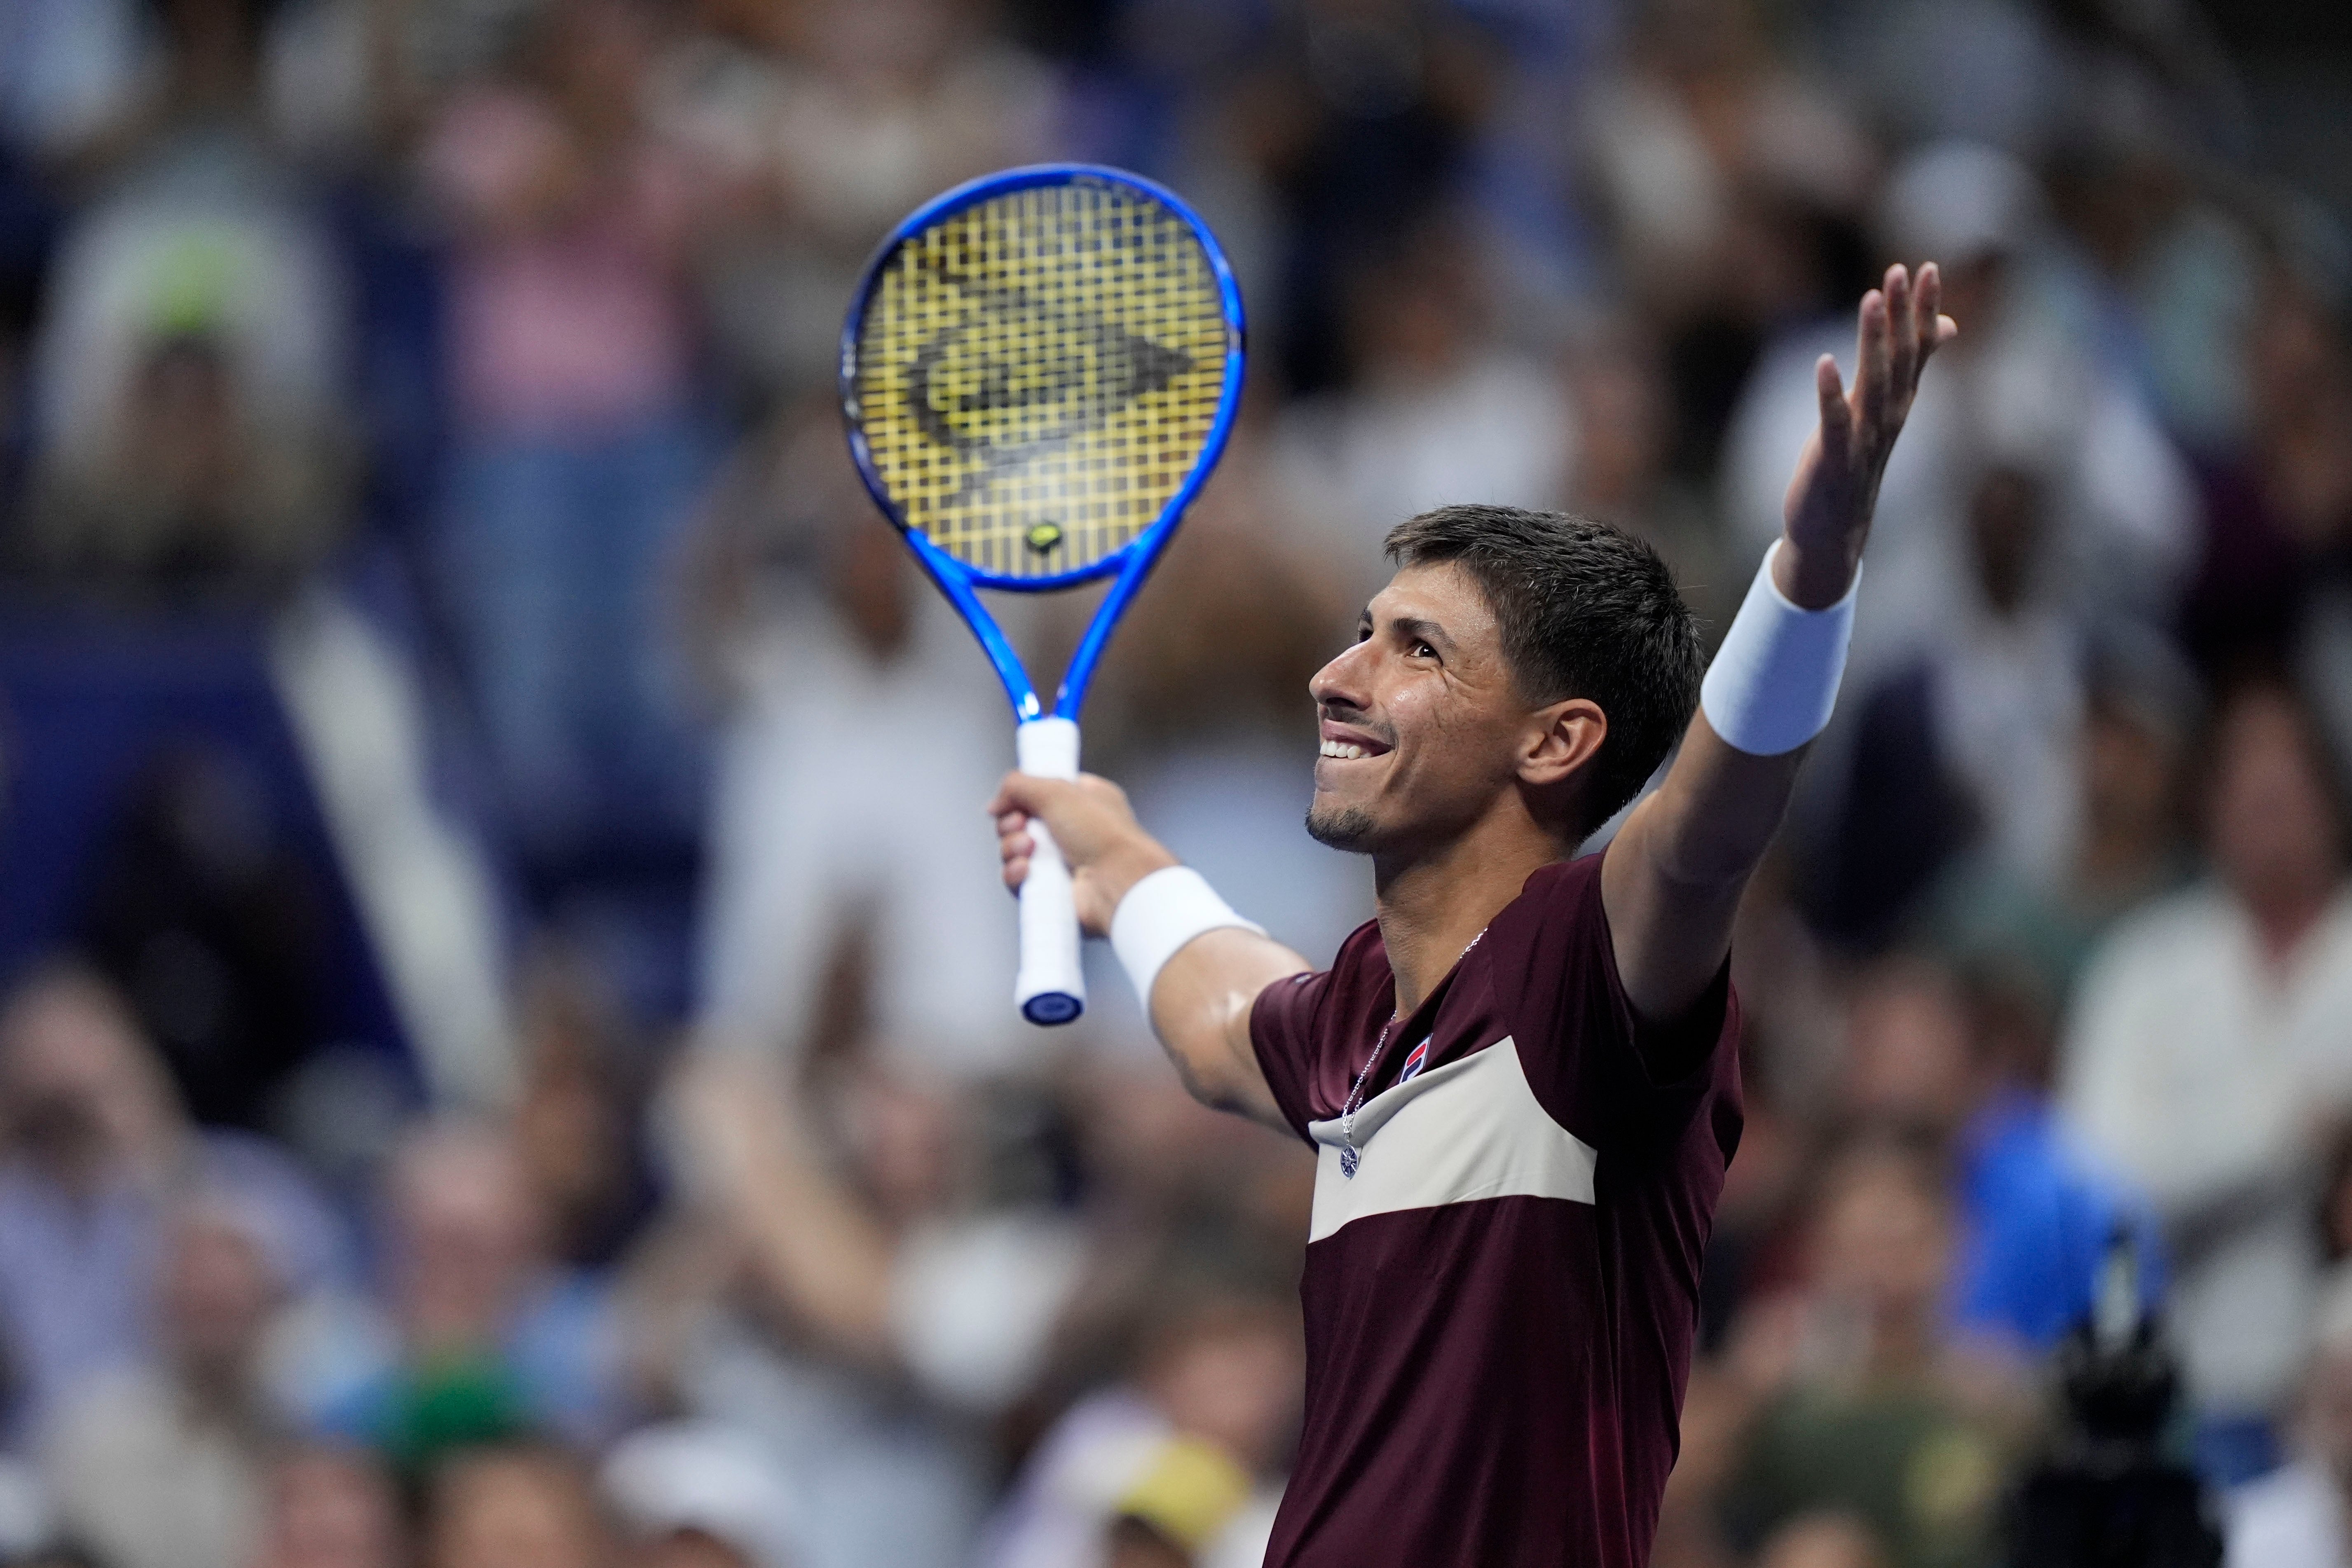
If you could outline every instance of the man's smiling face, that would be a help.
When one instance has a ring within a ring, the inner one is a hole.
[[[1309,684],[1318,709],[1320,746],[1307,825],[1313,837],[1332,847],[1360,852],[1408,852],[1459,835],[1488,810],[1497,791],[1516,786],[1520,753],[1535,718],[1504,657],[1496,617],[1474,579],[1457,564],[1443,561],[1404,568],[1368,605],[1354,644],[1323,667]]]

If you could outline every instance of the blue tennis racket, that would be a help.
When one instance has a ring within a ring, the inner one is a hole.
[[[953,189],[914,213],[885,241],[858,285],[843,332],[841,390],[852,453],[868,490],[990,655],[1015,711],[1018,768],[1034,775],[1069,779],[1078,774],[1078,709],[1109,636],[1222,453],[1242,393],[1244,330],[1238,287],[1209,229],[1171,193],[1130,172],[1058,163],[1008,171]],[[1020,896],[1021,956],[1014,1000],[1034,1024],[1063,1024],[1082,1014],[1085,998],[1069,871],[1042,823],[1030,826],[1035,847]],[[1115,574],[1115,581],[1075,653],[1050,712],[977,591],[1053,591]]]

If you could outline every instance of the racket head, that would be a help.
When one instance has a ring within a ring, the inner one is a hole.
[[[1062,162],[1006,171],[953,189],[910,214],[880,246],[861,279],[843,331],[840,389],[853,456],[870,494],[940,580],[1024,592],[1059,589],[1150,563],[1222,453],[1242,395],[1244,327],[1238,287],[1215,237],[1179,197],[1143,177],[1100,166]]]

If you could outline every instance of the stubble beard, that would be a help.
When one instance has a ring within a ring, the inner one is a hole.
[[[1305,816],[1305,827],[1309,836],[1326,846],[1347,852],[1370,852],[1377,834],[1377,825],[1370,812],[1360,807],[1336,807],[1325,810],[1311,802]]]

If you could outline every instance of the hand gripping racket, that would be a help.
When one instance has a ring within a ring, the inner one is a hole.
[[[859,284],[843,331],[841,389],[851,451],[869,492],[987,651],[1014,708],[1019,769],[1069,779],[1078,773],[1078,709],[1108,637],[1223,451],[1243,389],[1244,330],[1239,291],[1213,235],[1173,193],[1133,174],[1089,165],[1055,164],[999,172],[946,193],[908,217],[881,246]],[[1020,896],[1021,956],[1014,1000],[1032,1023],[1059,1025],[1078,1017],[1085,1001],[1070,873],[1042,823],[1030,825],[1035,847]],[[1075,653],[1048,716],[1018,656],[975,591],[1051,591],[1117,574]]]

